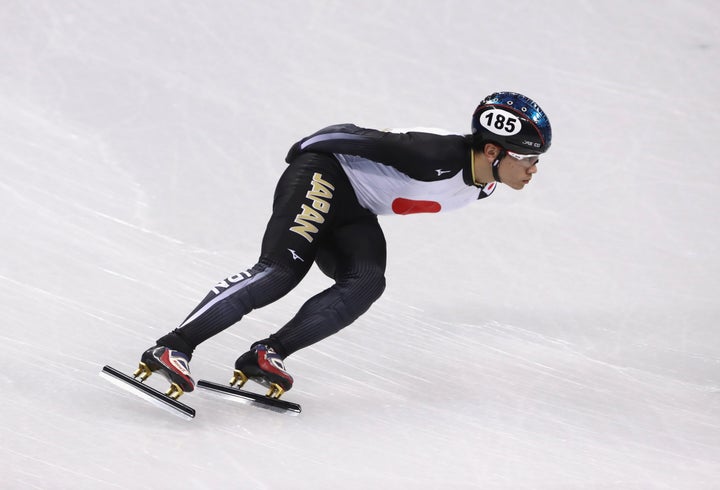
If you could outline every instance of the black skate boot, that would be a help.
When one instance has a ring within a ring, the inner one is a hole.
[[[266,395],[272,398],[278,398],[284,393],[292,388],[293,382],[293,378],[286,370],[282,359],[275,351],[264,344],[256,344],[251,349],[236,360],[234,374],[230,382],[231,385],[241,387],[250,379],[266,387],[270,390]]]
[[[188,356],[179,351],[170,349],[163,346],[156,346],[147,350],[142,354],[140,364],[133,376],[144,382],[152,373],[158,372],[168,379],[171,383],[171,387],[166,394],[172,398],[176,399],[185,392],[190,392],[194,390],[195,383],[190,374]]]

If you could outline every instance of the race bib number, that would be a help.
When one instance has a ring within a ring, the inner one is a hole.
[[[497,108],[484,112],[481,116],[479,121],[482,127],[495,134],[503,136],[509,136],[514,135],[520,132],[522,126],[520,121],[517,116],[504,110]]]

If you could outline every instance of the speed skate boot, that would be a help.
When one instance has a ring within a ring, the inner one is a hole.
[[[141,382],[146,380],[152,373],[157,372],[161,374],[171,382],[170,388],[165,394],[175,400],[185,392],[190,392],[194,390],[195,383],[190,374],[188,356],[182,352],[158,345],[147,350],[142,354],[140,363],[138,369],[134,372],[134,377],[138,378]]]
[[[250,379],[268,388],[267,397],[278,398],[293,386],[293,378],[286,370],[282,358],[271,348],[264,344],[256,344],[251,349],[236,360],[234,375],[230,381],[231,385],[241,387]]]

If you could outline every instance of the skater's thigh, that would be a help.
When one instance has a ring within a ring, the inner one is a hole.
[[[376,216],[367,216],[342,225],[335,227],[321,243],[316,255],[316,262],[323,273],[332,278],[336,279],[341,275],[352,273],[359,268],[371,268],[377,273],[384,273],[387,259],[386,244],[385,238]]]
[[[337,161],[332,156],[316,154],[307,154],[290,164],[279,180],[276,188],[272,214],[263,237],[261,257],[290,267],[297,270],[306,272],[314,261],[319,244],[336,223],[338,215],[344,213],[344,197],[353,191]]]

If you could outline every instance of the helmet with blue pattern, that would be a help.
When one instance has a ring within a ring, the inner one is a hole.
[[[514,92],[495,92],[484,99],[475,110],[472,120],[473,146],[479,148],[486,143],[494,143],[508,151],[524,154],[541,154],[547,151],[551,144],[552,136],[551,126],[548,118],[538,104],[528,97]]]

